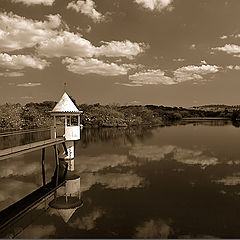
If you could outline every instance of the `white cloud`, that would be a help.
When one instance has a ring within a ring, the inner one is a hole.
[[[24,73],[22,72],[3,72],[5,73],[0,73],[0,76],[7,77],[20,77],[24,76]]]
[[[221,47],[211,48],[214,50],[216,50],[228,53],[229,54],[234,54],[234,56],[239,57],[240,57],[240,47],[239,45],[231,44],[226,44],[225,46]]]
[[[196,44],[192,44],[190,47],[191,50],[195,50],[196,48]]]
[[[129,86],[135,86],[152,85],[162,84],[167,85],[171,85],[177,83],[170,77],[166,76],[164,72],[162,70],[158,69],[156,70],[148,70],[144,72],[140,72],[130,75],[129,76],[130,83]]]
[[[220,39],[223,39],[221,40],[226,39],[229,38],[225,35],[221,36]]]
[[[63,59],[62,63],[67,65],[67,70],[81,75],[90,74],[92,73],[104,76],[111,76],[126,75],[129,70],[134,67],[136,66],[131,64],[126,64],[118,65],[114,63],[106,63],[100,60],[91,58],[86,59],[79,57],[74,59],[70,58],[67,58]]]
[[[32,47],[41,42],[54,36],[56,33],[55,29],[59,27],[61,23],[61,19],[60,15],[51,15],[47,16],[47,21],[37,21],[29,19],[16,15],[12,13],[7,13],[3,12],[5,13],[0,13],[0,51],[9,51]]]
[[[173,230],[164,220],[160,219],[155,220],[151,219],[151,220],[144,222],[143,225],[140,226],[136,228],[136,232],[133,238],[141,239],[154,238],[162,238],[166,239],[170,236],[169,235],[173,233]]]
[[[208,74],[215,73],[219,71],[220,67],[219,67],[215,65],[207,65],[205,61],[202,61],[203,64],[199,66],[192,65],[181,67],[173,71],[173,77],[166,76],[164,71],[160,70],[161,69],[153,70],[148,70],[144,72],[138,72],[129,76],[130,83],[123,83],[120,85],[131,86],[155,85],[160,84],[169,85],[181,83],[186,81],[195,80],[204,80],[203,76],[204,76]]]
[[[6,53],[0,53],[0,67],[2,67],[10,69],[23,69],[27,67],[33,68],[41,70],[48,66],[49,66],[50,63],[49,63],[45,60],[32,56],[28,55],[10,55]]]
[[[174,71],[174,80],[178,83],[179,83],[191,80],[202,80],[204,75],[205,75],[218,72],[220,68],[221,67],[219,67],[215,65],[208,65],[204,64],[200,66],[191,65],[179,68],[178,69]]]
[[[92,57],[93,56],[95,51],[95,47],[91,44],[91,42],[81,37],[81,35],[72,33],[65,31],[63,31],[58,35],[53,38],[49,39],[46,40],[40,43],[37,49],[38,53],[43,56],[50,57],[72,56],[88,57]]]
[[[230,65],[226,67],[228,68],[226,69],[235,70],[240,70],[240,66],[238,65],[232,66],[234,65]]]
[[[173,61],[178,62],[182,62],[186,60],[182,58],[175,58],[177,59],[173,59]]]
[[[64,31],[58,35],[52,38],[42,42],[38,46],[37,50],[39,54],[48,57],[54,57],[69,56],[73,57],[77,56],[82,57],[91,57],[95,56],[97,57],[101,56],[112,57],[125,57],[131,59],[141,53],[145,51],[146,45],[142,43],[138,43],[127,40],[120,42],[121,41],[103,42],[103,46],[97,47],[93,46],[90,41],[83,38],[80,34],[76,34]]]
[[[96,7],[96,5],[94,1],[92,0],[88,0],[82,1],[84,0],[77,0],[79,1],[74,1],[70,2],[67,6],[67,9],[73,9],[77,12],[80,12],[85,15],[89,17],[95,22],[100,22],[105,20],[105,17],[95,9]]]
[[[103,42],[104,45],[101,46],[97,48],[96,47],[96,51],[95,56],[117,57],[126,57],[130,59],[133,59],[133,57],[138,55],[140,53],[144,52],[144,51],[147,47],[145,44],[141,43],[132,42],[128,40],[127,40],[120,42],[121,41]]]
[[[135,2],[139,4],[143,7],[152,11],[155,10],[161,12],[163,9],[172,10],[171,3],[174,1],[172,0],[135,0]]]
[[[55,0],[10,0],[14,3],[22,3],[28,6],[33,5],[44,4],[42,5],[48,6],[52,6]]]
[[[24,87],[34,87],[39,86],[42,84],[40,83],[32,83],[28,82],[30,83],[25,83],[17,84],[17,86]]]
[[[30,96],[23,96],[19,98],[27,100],[30,100],[34,98]]]

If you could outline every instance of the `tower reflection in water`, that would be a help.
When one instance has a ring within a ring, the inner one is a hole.
[[[79,175],[75,173],[74,166],[74,159],[68,159],[70,158],[63,153],[59,155],[60,165],[59,172],[63,171],[63,169],[67,167],[67,171],[64,177],[65,177],[66,183],[61,188],[57,189],[54,195],[54,199],[49,203],[50,209],[51,207],[51,212],[62,217],[63,220],[67,223],[77,209],[81,207],[83,203],[81,196],[81,189],[80,177]]]

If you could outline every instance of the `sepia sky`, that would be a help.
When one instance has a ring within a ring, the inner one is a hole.
[[[173,106],[188,106],[208,104],[240,104],[240,0],[235,0],[0,0],[0,104],[7,102],[16,103],[37,102],[47,100],[57,100],[61,97],[66,81],[68,93],[74,97],[78,103],[95,103],[110,104],[114,103],[127,104],[153,104]]]

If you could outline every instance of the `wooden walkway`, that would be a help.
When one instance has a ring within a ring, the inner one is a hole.
[[[61,138],[51,139],[35,142],[28,144],[10,148],[2,150],[0,150],[0,160],[4,160],[4,159],[17,156],[21,154],[27,153],[44,148],[55,145],[61,143],[62,143],[65,141],[63,137]]]

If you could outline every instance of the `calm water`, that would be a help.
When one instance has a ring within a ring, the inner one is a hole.
[[[75,172],[81,176],[81,194],[84,205],[73,211],[69,220],[64,222],[63,217],[50,209],[44,211],[39,208],[34,211],[42,211],[42,215],[33,219],[33,223],[20,234],[18,238],[212,238],[240,238],[240,128],[220,122],[209,122],[202,124],[191,124],[161,128],[117,129],[84,129],[82,139],[76,143]],[[41,170],[41,154],[39,150],[19,157],[0,162],[0,208],[2,209],[42,185]],[[48,148],[47,153],[47,178],[49,181],[54,171],[53,148]]]

